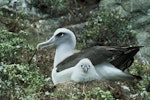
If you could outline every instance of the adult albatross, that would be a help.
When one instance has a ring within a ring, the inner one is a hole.
[[[52,73],[52,80],[54,84],[56,84],[69,81],[82,82],[90,81],[95,80],[102,80],[121,81],[137,79],[141,79],[141,77],[127,73],[123,72],[123,71],[131,65],[134,59],[133,58],[138,51],[141,46],[129,47],[124,47],[104,46],[95,46],[81,51],[75,54],[76,38],[74,34],[71,30],[64,28],[60,28],[55,31],[53,35],[48,41],[41,43],[37,44],[37,49],[41,49],[49,45],[53,45],[56,49],[53,68]]]

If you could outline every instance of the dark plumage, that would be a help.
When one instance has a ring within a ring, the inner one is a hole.
[[[94,66],[95,66],[105,61],[108,61],[109,62],[119,69],[123,70],[123,71],[131,65],[134,59],[135,58],[133,58],[135,54],[140,50],[138,49],[142,47],[141,46],[131,47],[124,47],[108,46],[97,46],[87,49],[84,50],[71,56],[67,58],[63,61],[57,65],[57,72],[59,72],[68,68],[75,66],[81,59],[85,58],[89,58]]]

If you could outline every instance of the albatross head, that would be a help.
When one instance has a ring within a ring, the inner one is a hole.
[[[47,46],[52,45],[56,48],[56,52],[54,62],[54,66],[55,66],[63,60],[74,53],[74,51],[76,44],[76,38],[73,32],[68,29],[64,28],[60,28],[56,30],[53,35],[48,41],[41,43],[40,42],[37,46],[37,49],[41,49]]]

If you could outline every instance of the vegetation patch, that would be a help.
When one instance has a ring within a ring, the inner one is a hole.
[[[69,6],[69,2],[65,0],[31,0],[31,3],[34,7],[39,8],[40,11],[44,13],[47,13],[53,16],[56,16],[61,15],[65,13],[66,13],[67,10]]]
[[[31,66],[15,64],[9,65],[1,64],[0,67],[0,77],[1,75],[0,84],[0,98],[2,98],[6,100],[10,99],[11,100],[18,100],[18,99],[22,100],[27,99],[32,100],[37,98],[41,98],[39,97],[42,96],[44,97],[45,93],[45,87],[51,87],[50,84],[50,78],[46,78],[43,76],[39,74],[39,68],[35,66]]]
[[[0,31],[0,38],[1,36],[0,45],[0,62],[2,62],[6,64],[22,63],[28,63],[27,60],[28,62],[31,57],[28,55],[31,55],[34,50],[34,46],[29,44],[28,43],[28,34],[26,32],[22,31],[18,32],[20,33],[8,32],[7,30],[4,30]]]
[[[101,11],[101,10],[99,11],[91,14],[92,16],[92,17],[88,19],[88,23],[85,27],[85,28],[82,33],[78,40],[80,43],[78,47],[84,48],[89,47],[96,45],[101,45],[101,46],[105,45],[118,46],[129,46],[130,44],[134,45],[135,43],[135,31],[133,31],[131,26],[130,23],[130,18],[126,18],[120,17],[122,16],[116,13],[118,12],[112,11]]]

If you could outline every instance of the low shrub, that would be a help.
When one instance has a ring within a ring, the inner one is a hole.
[[[29,44],[28,43],[28,37],[27,33],[23,32],[25,31],[21,31],[18,33],[10,32],[5,30],[1,30],[3,31],[0,31],[0,38],[1,36],[0,45],[0,62],[2,62],[6,64],[24,63],[26,63],[27,64],[31,56],[28,55],[31,55],[34,50],[34,46]]]
[[[116,13],[118,12],[110,11],[99,11],[99,12],[91,14],[92,16],[93,17],[89,18],[88,23],[85,27],[85,31],[84,29],[83,31],[80,38],[78,40],[80,43],[79,48],[82,47],[84,48],[89,47],[95,45],[110,45],[117,46],[115,45],[123,46],[130,45],[132,42],[132,45],[135,44],[135,33],[132,29],[131,25],[130,24],[130,18],[126,18],[120,17],[122,16]]]
[[[6,65],[1,63],[0,68],[0,98],[3,98],[5,100],[27,100],[25,99],[31,100],[38,99],[46,97],[45,92],[49,90],[50,90],[51,86],[50,87],[51,79],[52,78],[47,77],[47,78],[39,73],[39,68],[35,66],[22,65],[16,64]]]
[[[65,0],[31,0],[31,4],[35,7],[39,9],[41,12],[51,14],[49,15],[57,16],[62,14],[66,12],[67,12],[67,7],[68,9],[69,5],[68,3],[70,3]]]

